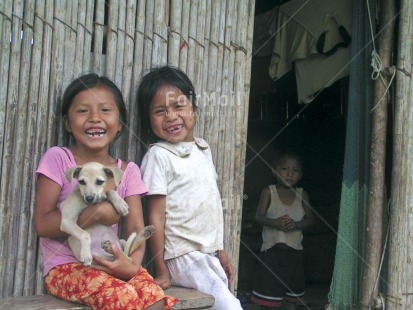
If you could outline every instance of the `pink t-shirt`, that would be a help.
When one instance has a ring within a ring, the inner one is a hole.
[[[61,186],[61,194],[55,209],[60,210],[60,203],[65,200],[72,191],[77,182],[76,178],[70,184],[65,177],[64,172],[68,169],[76,166],[75,160],[70,150],[63,147],[51,147],[43,156],[36,171],[36,176],[44,175]],[[44,269],[43,270],[43,276],[46,276],[51,269],[58,265],[70,263],[78,262],[71,250],[67,241],[67,237],[57,238],[45,238],[41,237],[40,242],[43,258]],[[139,167],[134,162],[129,162],[126,167],[122,178],[117,190],[118,194],[123,198],[135,195],[145,195],[147,190],[142,180]],[[121,168],[123,162],[118,158],[118,167]],[[112,226],[117,234],[118,224]]]

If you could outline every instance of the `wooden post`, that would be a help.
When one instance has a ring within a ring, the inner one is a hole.
[[[413,129],[412,121],[413,117],[412,92],[413,86],[412,80],[413,46],[412,36],[413,30],[413,6],[410,0],[402,0],[400,4],[398,54],[397,67],[406,70],[407,74],[397,70],[396,80],[394,134],[393,166],[392,173],[392,193],[390,217],[390,222],[388,276],[388,286],[386,302],[386,309],[408,309],[413,303],[413,291],[412,286],[413,270],[411,250],[413,246],[412,230],[413,232],[413,163],[412,159]]]
[[[386,158],[386,143],[388,98],[387,89],[389,79],[382,70],[383,80],[379,77],[375,82],[373,115],[372,118],[372,129],[370,163],[370,181],[369,200],[367,213],[366,238],[366,254],[362,285],[361,300],[361,307],[369,308],[373,300],[378,294],[378,280],[380,271],[379,269],[382,252],[383,224],[383,216],[385,200],[384,193],[385,166]],[[387,68],[391,65],[395,14],[395,2],[382,0],[380,14],[380,34],[377,41],[378,47],[378,54],[382,62],[383,68]]]

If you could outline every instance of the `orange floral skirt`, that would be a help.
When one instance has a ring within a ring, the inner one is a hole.
[[[165,300],[165,309],[171,309],[179,300],[172,297],[166,296],[161,288],[157,285],[152,277],[145,268],[141,267],[139,273],[127,282],[118,279],[104,272],[78,263],[58,265],[52,269],[45,278],[46,288],[52,295],[68,301],[82,303],[90,306],[94,309],[104,310],[107,309],[126,309],[131,310],[133,309],[142,310],[163,299]]]

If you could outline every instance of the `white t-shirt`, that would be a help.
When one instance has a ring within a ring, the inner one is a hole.
[[[200,251],[204,253],[212,253],[223,248],[223,214],[221,198],[216,182],[217,176],[208,144],[202,139],[196,138],[194,142],[183,142],[174,144],[164,141],[153,144],[143,158],[141,169],[144,182],[148,189],[148,195],[166,195],[165,249],[165,260],[177,257],[193,251]]]

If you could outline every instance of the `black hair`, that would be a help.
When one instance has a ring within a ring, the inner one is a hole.
[[[279,164],[286,158],[291,158],[297,160],[301,166],[301,170],[303,170],[303,159],[300,153],[296,148],[288,147],[282,147],[276,152],[272,166],[273,169],[276,169]]]
[[[150,136],[148,129],[151,133],[150,116],[150,107],[153,99],[161,88],[162,86],[167,85],[177,88],[183,93],[192,104],[194,112],[197,112],[196,99],[196,93],[192,82],[186,74],[179,68],[171,66],[163,66],[151,69],[146,75],[144,75],[139,85],[137,92],[137,102],[139,109],[141,128],[141,132]]]
[[[94,73],[90,73],[81,76],[73,80],[67,87],[63,95],[62,106],[62,115],[64,119],[67,115],[70,107],[75,96],[81,92],[85,90],[91,89],[97,86],[102,86],[106,88],[111,91],[114,97],[116,103],[119,110],[120,117],[120,121],[123,125],[121,131],[122,132],[126,126],[127,122],[127,111],[125,103],[121,92],[117,86],[108,78],[104,76],[100,76]]]

